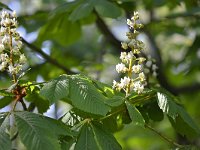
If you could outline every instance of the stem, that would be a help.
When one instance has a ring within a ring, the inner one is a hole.
[[[177,147],[182,148],[185,146],[179,144],[175,142],[171,139],[170,139],[158,131],[153,128],[147,124],[145,124],[145,127],[149,129],[158,135],[166,141],[172,144]]]
[[[13,47],[12,42],[12,36],[11,29],[9,26],[9,36],[10,40],[9,41],[10,55],[10,63],[14,68],[14,63],[13,54],[13,50],[12,45]],[[15,73],[12,73],[13,82],[16,83],[17,82],[17,78]]]
[[[20,101],[24,110],[27,111],[28,110],[24,101],[23,100],[22,98]]]
[[[101,121],[106,119],[120,112],[125,110],[123,106],[121,109],[119,109],[116,111],[106,116],[99,119],[99,121]]]
[[[132,76],[132,69],[133,59],[131,59],[129,63],[128,72],[128,76],[131,80]],[[126,90],[126,97],[129,96],[130,90],[130,88],[131,82],[130,82]]]

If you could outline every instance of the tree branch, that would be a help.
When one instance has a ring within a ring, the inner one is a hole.
[[[39,54],[45,59],[46,59],[46,61],[61,69],[68,74],[74,74],[76,73],[67,68],[63,65],[59,63],[59,62],[52,58],[41,50],[41,49],[32,44],[31,44],[28,42],[23,38],[22,37],[22,42],[28,46],[26,47],[28,47]]]
[[[98,28],[105,36],[105,37],[108,41],[110,43],[118,50],[119,53],[121,50],[121,43],[113,34],[109,29],[107,25],[105,23],[103,19],[99,16],[97,12],[94,11],[94,14],[95,12],[97,18],[96,23],[96,24]]]
[[[153,52],[154,55],[157,62],[156,62],[159,69],[158,70],[158,76],[157,78],[159,82],[162,86],[173,94],[176,95],[183,93],[195,92],[200,90],[200,85],[199,83],[188,85],[178,87],[174,87],[174,86],[170,84],[166,76],[165,75],[163,68],[164,68],[163,64],[162,63],[162,59],[160,54],[160,50],[157,45],[155,41],[153,35],[152,37],[151,33],[144,29],[144,32],[147,36],[152,46]]]

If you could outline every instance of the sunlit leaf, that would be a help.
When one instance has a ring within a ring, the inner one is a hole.
[[[44,85],[40,92],[40,95],[46,98],[51,102],[49,103],[52,103],[58,100],[67,96],[68,96],[69,92],[69,80],[65,77],[67,76],[61,76],[57,78],[52,80]]]

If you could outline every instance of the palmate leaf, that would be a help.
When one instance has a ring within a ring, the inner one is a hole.
[[[106,0],[99,0],[95,5],[95,9],[98,13],[99,14],[104,17],[116,18],[120,16],[121,14],[121,10],[118,6],[113,3]]]
[[[76,144],[75,146],[75,150],[111,150],[121,150],[121,147],[116,140],[112,134],[104,129],[99,125],[94,125],[96,124],[88,123],[90,124],[85,124],[82,128]]]
[[[200,130],[199,128],[192,119],[189,115],[181,105],[174,101],[174,96],[164,90],[159,90],[161,91],[157,92],[157,99],[158,105],[163,112],[167,114],[170,118],[169,118],[172,125],[180,134],[185,135],[188,137],[192,137],[200,135]]]
[[[1,2],[0,3],[0,10],[4,9],[8,9],[8,10],[12,11],[8,6]]]
[[[145,122],[143,117],[137,108],[127,101],[125,102],[126,104],[126,106],[130,117],[134,124],[137,125],[144,126]]]
[[[12,145],[10,138],[10,137],[7,132],[6,132],[9,125],[9,118],[4,115],[3,114],[3,118],[0,118],[3,122],[2,123],[0,127],[0,149],[3,150],[10,150]]]
[[[81,129],[80,134],[78,138],[78,140],[75,146],[75,150],[98,150],[98,146],[94,138],[93,132],[91,128],[92,127],[87,126],[89,125],[84,125]]]
[[[14,115],[20,138],[28,150],[42,150],[46,149],[51,150],[60,150],[61,148],[58,139],[59,135],[66,135],[71,136],[71,134],[68,128],[64,125],[58,121],[53,119],[36,114],[23,111],[25,112],[15,112]]]
[[[92,113],[92,114],[101,115],[105,116],[110,109],[110,107],[103,102],[106,100],[104,96],[97,90],[90,80],[80,75],[75,75],[77,76],[71,76],[70,79],[70,92],[69,96],[72,102],[72,105],[77,108],[85,112]]]
[[[14,100],[12,99],[14,98],[10,97],[4,96],[6,97],[0,98],[0,109],[3,108],[9,104]]]
[[[58,100],[67,96],[68,96],[69,92],[69,81],[66,76],[62,75],[64,76],[61,76],[57,78],[52,80],[44,85],[40,92],[40,95],[46,98],[50,101],[50,103],[56,102]]]
[[[67,12],[65,13],[58,14],[52,17],[40,30],[39,35],[37,40],[38,44],[41,44],[43,41],[48,40],[53,40],[57,42],[59,44],[63,46],[65,46],[71,44],[80,38],[81,34],[81,28],[80,23],[76,22],[72,22],[68,19],[68,15],[69,15]]]
[[[81,2],[78,7],[70,14],[69,19],[70,20],[74,22],[75,21],[79,20],[88,16],[89,16],[93,9],[93,0],[84,0],[82,4]]]

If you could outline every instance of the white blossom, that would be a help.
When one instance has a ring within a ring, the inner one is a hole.
[[[3,44],[0,44],[0,53],[2,53],[5,48]]]
[[[138,64],[139,65],[133,65],[132,67],[132,71],[137,74],[142,70],[142,66]]]
[[[128,52],[127,56],[127,60],[129,60],[129,61],[133,59],[134,56],[132,51],[131,51],[129,52]]]
[[[2,40],[2,44],[8,45],[10,40],[9,37],[10,36],[4,35],[3,39]]]
[[[0,65],[0,71],[4,71],[7,66],[7,62],[2,62]]]
[[[21,71],[23,67],[22,65],[26,62],[26,58],[24,54],[21,54],[20,50],[22,46],[22,42],[20,38],[20,36],[16,29],[17,25],[16,11],[15,13],[15,11],[11,14],[5,11],[2,11],[1,14],[1,19],[0,24],[1,22],[0,33],[0,37],[1,41],[0,46],[0,71],[2,71],[6,70],[10,73],[14,75],[16,75]],[[4,53],[8,51],[9,51],[7,55],[7,53]]]
[[[23,64],[27,61],[27,60],[24,54],[21,54],[19,60],[20,63]]]
[[[9,65],[8,68],[9,73],[13,74],[17,71],[16,70],[13,66],[14,65]]]
[[[145,81],[145,75],[142,71],[141,74],[140,72],[138,76],[141,82]]]
[[[16,11],[14,10],[12,14],[13,17],[16,18]]]
[[[133,22],[129,19],[127,19],[127,25],[131,28],[133,28]]]
[[[139,94],[143,92],[144,88],[144,85],[140,83],[142,82],[138,81],[136,82],[134,82],[134,89],[133,90]]]
[[[127,48],[128,50],[128,44],[124,42],[122,42],[121,45],[122,48],[126,50]]]
[[[8,62],[9,60],[8,61],[9,58],[6,52],[4,55],[4,53],[2,54],[0,54],[0,58],[1,62]]]
[[[112,88],[116,88],[118,85],[118,81],[117,83],[114,79],[113,81],[113,85]]]
[[[120,84],[123,85],[121,86],[125,88],[126,87],[130,84],[131,79],[130,78],[125,76],[122,80],[121,78]]]
[[[116,65],[116,70],[118,73],[122,72],[120,73],[124,73],[129,69],[127,68],[126,68],[125,64],[121,63],[119,64]]]
[[[120,57],[120,58],[122,61],[126,59],[127,55],[126,52],[121,52]]]

